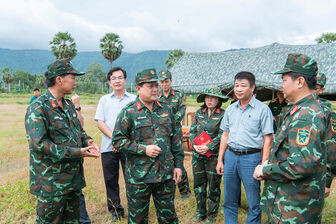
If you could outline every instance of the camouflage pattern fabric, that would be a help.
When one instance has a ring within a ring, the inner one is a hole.
[[[46,197],[51,196],[60,196],[75,191],[79,190],[85,186],[81,154],[81,148],[87,146],[90,138],[83,129],[77,116],[75,108],[72,102],[67,99],[63,99],[64,111],[60,106],[48,89],[46,93],[33,102],[28,108],[25,118],[25,127],[30,150],[30,192],[35,195]]]
[[[208,116],[208,108],[201,108],[196,111],[195,116],[190,129],[190,139],[193,148],[193,140],[199,136],[204,130],[213,139],[212,142],[207,145],[210,151],[215,152],[208,158],[204,155],[197,154],[193,149],[192,164],[194,179],[194,191],[197,203],[197,215],[201,217],[216,217],[219,206],[221,189],[220,191],[221,176],[216,173],[216,167],[220,141],[222,133],[220,126],[224,113],[224,109],[215,109],[214,113],[210,116]],[[206,204],[209,207],[206,209]],[[208,190],[208,195],[207,192],[207,186]]]
[[[172,75],[171,75],[170,71],[166,70],[161,70],[159,74],[159,80],[162,81],[166,79],[172,79]]]
[[[265,182],[261,204],[262,208],[269,217],[268,223],[321,223],[322,211],[324,200],[324,192],[326,172],[326,149],[324,144],[320,144],[326,139],[326,118],[322,108],[311,95],[302,99],[294,105],[287,111],[282,124],[273,141],[269,158],[269,163],[263,169],[263,174]]]
[[[186,106],[183,100],[184,95],[180,92],[175,90],[171,90],[166,98],[161,89],[158,101],[161,102],[168,104],[171,108],[173,112],[176,123],[177,129],[178,127],[178,131],[181,135],[181,139],[183,135],[182,132],[181,122],[184,117],[186,108]],[[179,184],[178,185],[179,190],[182,195],[187,195],[191,192],[190,190],[187,173],[184,167],[183,166],[182,174],[182,178]],[[161,72],[160,75],[163,74],[167,74]]]
[[[71,61],[67,58],[64,59],[58,59],[48,66],[46,78],[49,79],[59,76],[67,74],[72,74],[78,76],[86,74],[84,72],[80,72],[73,68]]]
[[[273,124],[274,130],[274,132],[275,134],[279,126],[279,121],[280,115],[282,108],[287,106],[288,102],[285,98],[281,104],[278,98],[277,98],[273,100],[268,104],[268,106],[273,114],[274,120]]]
[[[140,213],[132,212],[132,208],[145,207],[150,197],[146,195],[152,194],[156,201],[158,219],[162,223],[177,223],[172,215],[176,213],[171,204],[174,199],[175,188],[175,184],[164,184],[172,181],[174,168],[183,168],[183,163],[184,155],[182,150],[181,137],[178,132],[172,111],[167,104],[154,101],[152,113],[138,98],[138,96],[135,101],[127,105],[118,116],[115,127],[113,132],[112,143],[114,147],[124,153],[126,158],[126,166],[125,177],[129,206],[129,223],[147,223],[145,222],[130,221],[139,219],[146,220],[149,212]],[[155,145],[161,148],[161,152],[156,158],[152,158],[146,155],[145,150],[147,145]],[[151,190],[146,190],[150,186],[156,185],[163,187],[155,187]],[[157,205],[167,204],[169,209]],[[171,216],[169,220],[165,215]],[[170,221],[161,221],[167,219]],[[144,204],[142,200],[146,200]]]
[[[74,191],[65,195],[53,197],[49,197],[37,196],[37,216],[36,223],[41,224],[51,223],[54,224],[61,224],[65,223],[72,224],[79,224],[80,214],[79,208],[80,198],[80,191]]]
[[[186,105],[183,100],[184,96],[183,93],[180,92],[176,90],[171,89],[171,90],[166,98],[161,89],[160,94],[158,100],[159,102],[163,102],[169,105],[172,109],[176,123],[181,123],[181,122],[184,117],[186,109]]]
[[[146,69],[138,73],[137,74],[135,80],[135,85],[138,85],[142,83],[149,82],[155,82],[159,81],[158,78],[156,71],[154,68],[150,68],[152,69]]]
[[[324,73],[320,72],[318,72],[316,76],[317,84],[323,86],[323,88],[326,84],[326,75]]]
[[[152,113],[137,97],[135,101],[127,105],[119,114],[114,128],[112,141],[113,147],[124,153],[126,157],[126,166],[125,179],[127,183],[135,184],[152,183],[165,181],[173,178],[173,168],[182,168],[184,156],[180,136],[177,132],[176,123],[172,112],[168,105],[157,101],[154,102],[153,111]],[[155,158],[148,157],[145,152],[146,145],[156,145],[161,148],[162,152]]]
[[[312,76],[316,76],[318,71],[317,62],[309,56],[302,54],[300,54],[292,53],[288,55],[285,65],[283,69],[274,73],[275,74],[283,74],[291,72],[294,72],[306,75]]]
[[[131,224],[139,224],[137,223],[148,224],[148,213],[150,200],[150,196],[153,195],[153,199],[156,209],[156,214],[158,219],[158,223],[163,224],[163,223],[170,224],[178,224],[178,219],[175,211],[174,202],[174,198],[176,187],[174,182],[172,179],[164,182],[153,183],[143,184],[126,184],[126,190],[128,202],[128,223]]]

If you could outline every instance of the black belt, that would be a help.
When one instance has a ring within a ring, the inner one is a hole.
[[[230,147],[229,146],[229,150],[235,154],[238,155],[246,155],[255,153],[260,152],[261,152],[261,149],[254,148],[250,148],[246,150],[236,150]]]

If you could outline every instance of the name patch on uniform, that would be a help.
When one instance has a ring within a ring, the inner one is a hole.
[[[137,117],[137,121],[138,120],[146,119],[148,117],[144,116],[142,117]]]
[[[334,133],[336,133],[336,120],[331,120],[331,131]]]
[[[161,117],[163,118],[168,116],[168,114],[162,114]]]
[[[300,128],[302,129],[298,129],[296,140],[296,143],[300,146],[304,146],[308,145],[310,138],[311,131],[304,128]]]

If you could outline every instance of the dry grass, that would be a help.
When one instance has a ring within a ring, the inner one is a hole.
[[[16,100],[10,104],[6,97],[6,104],[0,103],[0,140],[1,144],[0,151],[0,223],[34,223],[35,219],[35,207],[36,201],[35,197],[30,195],[28,183],[29,177],[29,153],[28,146],[25,135],[24,122],[24,117],[27,105],[15,103],[16,101],[21,102],[27,101],[27,96],[11,97]],[[104,183],[100,159],[93,159],[89,158],[85,160],[85,176],[87,185],[84,189],[87,209],[93,223],[108,223],[111,217],[107,209]],[[182,201],[177,190],[175,204],[180,223],[189,223],[195,213],[196,207],[195,196],[192,194],[188,200]],[[89,135],[93,137],[96,143],[100,144],[101,136],[93,119],[96,108],[96,104],[92,104],[90,97],[82,107],[83,114],[85,118],[85,129]],[[331,196],[326,201],[326,205],[324,211],[324,223],[336,223],[335,211],[336,209],[336,195],[334,191]],[[239,211],[239,223],[245,223],[247,212],[247,200],[243,192],[242,207]],[[189,182],[192,190],[193,188],[193,180],[191,166],[191,157],[186,155],[185,162],[185,166],[189,176]],[[120,191],[122,204],[127,209],[127,205],[124,181],[122,175],[119,182],[121,187]],[[151,223],[156,223],[156,216],[153,202],[151,202],[149,219]],[[218,213],[218,219],[217,223],[224,223],[224,217],[221,206]],[[126,218],[118,223],[127,223]],[[189,107],[188,111],[197,109]],[[265,214],[262,221],[265,222]]]

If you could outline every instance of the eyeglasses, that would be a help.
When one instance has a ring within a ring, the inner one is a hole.
[[[110,80],[114,81],[118,80],[121,81],[125,78],[121,76],[119,77],[111,77]]]

